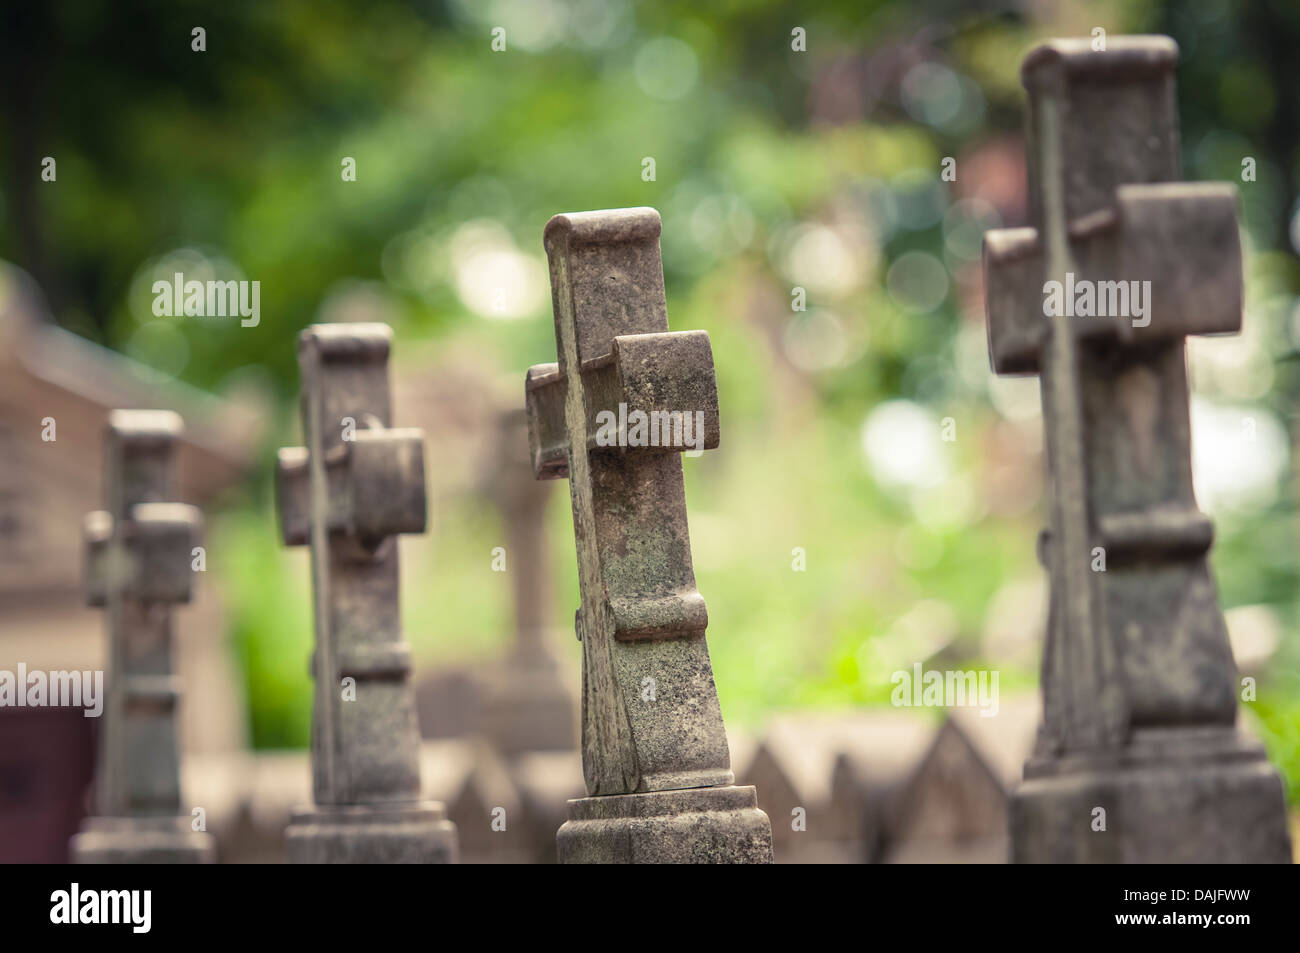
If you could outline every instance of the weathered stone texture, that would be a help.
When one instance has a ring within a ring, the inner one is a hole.
[[[303,426],[307,447],[280,450],[277,499],[285,544],[310,545],[317,645],[312,664],[316,687],[312,732],[313,807],[296,812],[286,836],[289,859],[294,862],[450,862],[456,858],[455,830],[439,804],[421,800],[419,742],[409,649],[400,632],[397,533],[423,533],[426,523],[423,436],[419,430],[392,428],[387,367],[392,331],[384,324],[339,324],[310,326],[299,337],[299,359],[303,380]]]
[[[1051,579],[1051,607],[1042,674],[1044,718],[1038,746],[1012,808],[1013,857],[1022,861],[1285,861],[1290,855],[1281,782],[1258,747],[1235,733],[1237,677],[1207,557],[1213,525],[1197,508],[1192,487],[1185,337],[1234,331],[1241,325],[1243,286],[1235,191],[1230,185],[1180,183],[1174,75],[1178,48],[1168,37],[1111,37],[1104,51],[1092,51],[1090,40],[1054,40],[1029,54],[1021,72],[1029,97],[1029,175],[1032,227],[990,232],[984,245],[989,341],[994,371],[1041,376],[1050,495],[1050,519],[1039,549]],[[1150,281],[1146,310],[1099,317],[1043,314],[1048,282]],[[1094,809],[1106,810],[1106,830],[1093,830]]]
[[[753,789],[736,789],[706,641],[707,608],[696,587],[691,560],[680,452],[718,446],[718,404],[711,350],[706,332],[668,332],[657,211],[644,208],[557,215],[546,226],[559,362],[530,368],[525,385],[533,469],[538,478],[569,478],[582,600],[575,626],[583,647],[582,751],[588,798],[570,802],[570,820],[559,834],[561,862],[722,859],[771,861],[771,837],[765,816],[752,805]],[[612,447],[602,442],[602,416],[666,415],[679,414],[678,443],[686,443],[685,415],[690,415],[693,442],[689,445],[637,444],[634,423]]]

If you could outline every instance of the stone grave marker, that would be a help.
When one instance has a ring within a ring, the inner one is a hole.
[[[1051,513],[1038,549],[1051,583],[1049,627],[1042,668],[1043,720],[1035,752],[1011,807],[1012,859],[1023,862],[1287,862],[1290,857],[1282,785],[1261,749],[1236,731],[1238,680],[1207,558],[1214,527],[1196,507],[1192,484],[1185,337],[1237,331],[1242,317],[1244,277],[1233,186],[1181,183],[1174,77],[1178,46],[1166,36],[1110,37],[1105,51],[1094,51],[1089,40],[1056,40],[1029,53],[1021,72],[1029,97],[1028,141],[1031,227],[994,230],[986,236],[984,266],[990,353],[995,372],[1040,375]]]
[[[573,750],[576,746],[576,700],[561,675],[560,662],[549,641],[553,615],[552,578],[544,516],[553,485],[532,478],[525,410],[516,406],[499,415],[497,439],[482,486],[499,511],[505,534],[506,573],[511,585],[514,614],[514,638],[504,657],[484,675],[483,730],[503,757],[511,760],[529,752]]]
[[[427,523],[422,431],[392,428],[388,374],[391,332],[386,324],[316,324],[299,335],[303,427],[307,446],[279,451],[277,497],[284,544],[310,546],[316,638],[312,667],[316,685],[312,734],[313,806],[294,813],[285,839],[291,863],[453,863],[457,857],[456,834],[441,805],[421,798],[419,739],[411,677],[411,655],[400,628],[397,534],[423,532]]]
[[[175,454],[182,430],[181,417],[169,411],[117,410],[109,415],[106,439],[105,510],[89,513],[84,522],[86,591],[88,604],[106,609],[110,661],[106,682],[107,697],[98,739],[97,815],[86,819],[70,848],[75,863],[206,863],[215,861],[215,842],[182,806],[177,716],[181,687],[173,665],[172,606],[190,601],[193,590],[192,550],[198,543],[203,518],[197,508],[176,502]]]
[[[0,607],[0,656],[9,668],[22,659],[31,671],[110,671],[104,613],[87,611],[83,601],[85,549],[82,526],[89,500],[103,505],[104,436],[110,413],[119,408],[165,407],[179,413],[185,424],[174,451],[178,493],[173,497],[201,507],[243,478],[251,467],[267,414],[248,392],[221,398],[148,375],[138,363],[58,326],[37,283],[20,268],[0,260]],[[0,862],[67,863],[74,834],[97,807],[86,795],[95,774],[98,718],[85,718],[81,707],[0,707]],[[245,706],[226,638],[224,594],[219,586],[198,586],[177,623],[184,629],[174,644],[170,668],[186,687],[177,725],[177,742],[186,755],[241,749],[245,742]],[[208,806],[204,790],[182,787],[191,803]]]
[[[588,797],[570,801],[569,819],[556,835],[561,863],[771,862],[771,824],[758,808],[754,787],[735,785],[705,637],[707,610],[693,578],[680,452],[718,446],[717,388],[707,332],[669,332],[659,242],[661,220],[654,209],[640,208],[557,215],[546,226],[559,363],[532,366],[525,381],[532,466],[538,479],[568,478],[575,526],[581,600],[575,627],[583,648],[582,758]]]

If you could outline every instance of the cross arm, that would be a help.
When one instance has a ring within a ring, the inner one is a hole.
[[[621,423],[638,413],[654,424],[652,444],[625,447],[630,450],[683,451],[693,449],[716,449],[720,439],[717,389],[711,345],[706,331],[664,332],[615,336],[610,354],[583,363],[585,428],[588,451],[607,445],[601,442],[602,427],[612,419]],[[565,398],[567,382],[557,363],[531,367],[525,380],[531,456],[537,479],[565,478],[568,474]],[[694,414],[689,423],[684,423],[684,414]],[[690,427],[690,443],[682,436]],[[694,429],[697,418],[702,425],[698,432]],[[661,426],[669,431],[666,438],[661,432]]]
[[[177,503],[146,503],[132,506],[129,519],[117,524],[107,510],[88,513],[83,522],[83,537],[85,545],[84,586],[87,604],[93,607],[104,607],[114,589],[146,602],[183,603],[190,601],[193,591],[192,551],[201,538],[202,514],[196,507]],[[122,549],[119,557],[113,545],[115,533],[120,534]]]
[[[337,444],[324,454],[329,490],[325,520],[330,530],[349,533],[359,539],[375,540],[396,534],[422,534],[427,524],[427,504],[424,467],[424,434],[419,428],[387,428],[372,422],[370,429],[358,429],[353,438]],[[310,541],[312,506],[310,490],[310,455],[306,447],[281,448],[277,461],[277,500],[282,536],[286,545],[307,545]]]
[[[1094,288],[1094,314],[1103,303],[1127,302],[1126,315],[1071,318],[1072,326],[1081,338],[1122,336],[1136,343],[1204,334],[1226,333],[1240,330],[1243,294],[1242,263],[1234,187],[1226,183],[1161,183],[1118,186],[1112,206],[1070,223],[1069,238],[1075,264],[1075,287],[1088,280]],[[996,229],[986,233],[983,254],[988,336],[993,369],[1000,374],[1036,373],[1041,345],[1050,324],[1044,314],[1045,281],[1063,277],[1046,275],[1040,237],[1034,228]],[[1146,314],[1138,316],[1131,282],[1151,282],[1139,288]]]
[[[1121,280],[1151,280],[1149,325],[1134,328],[1138,338],[1166,338],[1197,334],[1235,333],[1241,330],[1244,290],[1236,188],[1229,183],[1174,183],[1120,186],[1116,192],[1115,221],[1110,234],[1098,242],[1102,268],[1109,264],[1104,255],[1109,248],[1115,249],[1114,270]]]
[[[1042,315],[1042,290],[1044,266],[1037,230],[1033,228],[990,229],[985,235],[983,245],[983,279],[985,294],[986,324],[992,370],[1000,374],[1032,374],[1037,372],[1039,355],[1048,326]]]
[[[108,557],[113,528],[113,519],[110,513],[101,510],[88,513],[83,519],[82,530],[84,548],[83,569],[83,588],[87,605],[101,608],[107,605],[109,590],[116,582],[113,564]]]
[[[143,601],[183,603],[190,601],[193,590],[192,550],[200,539],[203,522],[200,510],[193,506],[177,503],[146,503],[132,507],[131,521],[125,529],[128,548],[136,557],[136,593]]]
[[[567,383],[558,363],[537,364],[527,370],[525,386],[525,401],[528,429],[530,458],[536,479],[561,479],[569,476],[567,430],[565,418],[565,401]]]

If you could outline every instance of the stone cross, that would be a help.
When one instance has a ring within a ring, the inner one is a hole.
[[[1236,736],[1236,673],[1207,559],[1214,528],[1196,506],[1192,485],[1185,337],[1239,330],[1244,289],[1234,187],[1178,182],[1178,120],[1173,86],[1178,47],[1167,37],[1111,37],[1104,51],[1093,51],[1090,40],[1054,40],[1029,54],[1021,72],[1029,97],[1030,227],[995,230],[985,236],[984,267],[990,353],[995,372],[1040,376],[1049,474],[1050,518],[1039,549],[1051,580],[1051,606],[1042,675],[1044,718],[1037,752],[1013,809],[1013,853],[1018,860],[1098,860],[1281,859],[1286,843],[1280,784],[1261,754]],[[1088,835],[1092,810],[1109,809],[1111,834]],[[1232,794],[1211,795],[1232,770],[1243,772]],[[1155,766],[1175,766],[1181,774],[1155,774]]]
[[[73,842],[73,859],[80,863],[211,862],[216,858],[212,836],[192,829],[192,816],[182,812],[177,710],[182,688],[173,668],[172,606],[189,602],[193,591],[193,548],[198,544],[203,520],[197,507],[176,503],[175,453],[182,429],[181,417],[169,411],[118,410],[110,413],[106,437],[106,510],[89,513],[84,521],[86,598],[89,605],[106,609],[109,650],[107,697],[98,739],[97,816],[89,818]]]
[[[489,454],[488,469],[482,488],[498,509],[505,534],[506,571],[511,584],[515,637],[503,660],[488,673],[484,705],[484,730],[499,751],[508,758],[534,751],[572,750],[576,748],[575,723],[576,697],[561,676],[559,663],[549,638],[553,621],[552,574],[545,523],[546,506],[552,495],[553,484],[534,480],[529,452],[526,412],[523,407],[513,406],[499,413],[496,439]]]
[[[558,215],[548,223],[543,237],[550,264],[559,363],[533,366],[526,376],[526,399],[533,470],[539,479],[568,477],[575,526],[581,599],[575,626],[583,648],[582,757],[589,798],[570,802],[570,819],[558,835],[560,862],[710,860],[765,863],[771,859],[770,825],[756,805],[753,787],[735,787],[705,636],[707,609],[696,587],[689,545],[681,452],[718,446],[718,404],[711,349],[707,332],[669,332],[659,244],[660,218],[654,209],[640,208]],[[696,811],[702,824],[692,832],[680,815]]]
[[[411,655],[400,630],[397,533],[422,533],[427,524],[422,433],[416,429],[392,429],[387,365],[392,333],[385,324],[320,324],[303,330],[298,341],[302,388],[302,417],[307,446],[279,451],[277,497],[284,544],[310,546],[316,637],[312,751],[314,807],[296,814],[287,834],[291,862],[452,862],[456,853],[455,833],[440,805],[420,799],[419,738],[411,679]]]

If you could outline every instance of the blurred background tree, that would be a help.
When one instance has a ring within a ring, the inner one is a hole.
[[[1296,639],[1297,399],[1300,95],[1291,58],[1300,36],[1300,11],[1291,2],[820,2],[631,3],[626,0],[451,0],[447,2],[89,3],[9,5],[0,38],[4,90],[0,254],[36,276],[64,327],[213,392],[257,389],[279,410],[260,476],[212,520],[218,580],[228,589],[250,696],[256,745],[304,744],[310,695],[303,664],[311,639],[305,575],[281,556],[269,514],[273,447],[296,441],[294,335],[311,321],[382,312],[405,342],[454,343],[515,374],[555,355],[541,227],[557,211],[650,204],[661,210],[670,320],[674,328],[706,328],[713,337],[723,414],[723,448],[686,464],[697,575],[715,621],[709,634],[728,722],[743,725],[777,708],[883,703],[892,671],[920,658],[1001,668],[1004,690],[1034,690],[1044,591],[1032,544],[1041,516],[1041,429],[1036,382],[992,378],[986,361],[979,262],[982,231],[1025,222],[1020,59],[1047,36],[1163,32],[1179,41],[1185,178],[1237,181],[1248,243],[1248,312],[1241,337],[1191,343],[1198,498],[1218,521],[1214,564],[1240,655],[1262,658],[1259,729],[1292,782],[1300,778],[1300,639]],[[438,517],[436,571],[404,594],[408,632],[424,664],[490,655],[507,637],[505,583],[488,571],[494,513],[479,500]],[[150,284],[173,273],[261,281],[260,326],[155,317]],[[552,511],[562,628],[577,600],[568,501],[559,493]],[[43,157],[57,159],[57,182],[40,180]],[[356,182],[340,176],[345,157],[355,160]]]

